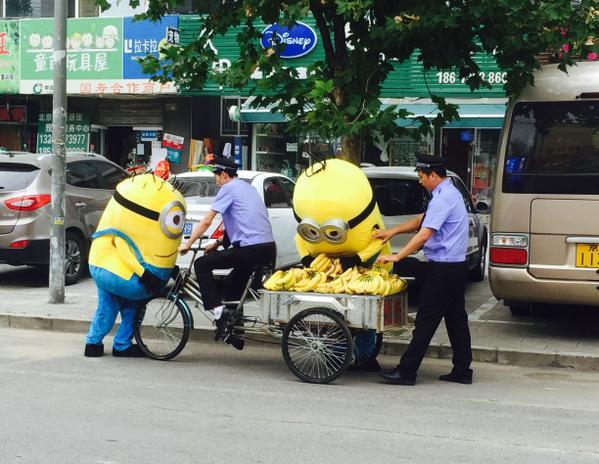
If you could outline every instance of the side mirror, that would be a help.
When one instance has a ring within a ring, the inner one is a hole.
[[[476,208],[477,212],[482,213],[487,212],[489,209],[489,207],[487,203],[483,201],[480,201],[476,203]]]

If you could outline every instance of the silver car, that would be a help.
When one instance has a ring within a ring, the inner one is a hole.
[[[387,228],[393,227],[412,219],[426,210],[430,196],[429,192],[419,184],[419,177],[414,167],[398,166],[391,167],[367,167],[362,169],[369,180],[376,200]],[[483,222],[474,205],[470,194],[461,180],[455,173],[448,171],[448,176],[462,195],[469,215],[469,242],[467,252],[467,257],[471,281],[480,281],[484,279],[486,263],[487,237],[487,229]],[[393,251],[396,252],[406,244],[412,236],[411,234],[401,234],[395,236],[391,242]],[[424,255],[421,251],[413,256],[420,261],[424,261]],[[409,270],[407,275],[417,279],[422,276],[415,274],[411,276]],[[483,210],[485,205],[480,205]]]
[[[49,241],[51,221],[51,175],[52,155],[15,152],[0,151],[0,262],[12,265],[29,265],[47,267],[49,259]],[[115,186],[128,175],[126,171],[100,155],[89,153],[69,153],[67,156],[65,202],[66,257],[65,268],[66,285],[71,285],[81,278],[87,267],[87,256],[91,239],[106,205],[112,196]]]
[[[300,259],[294,240],[297,224],[293,214],[292,205],[293,192],[295,185],[292,180],[281,174],[254,171],[238,170],[238,178],[251,184],[258,192],[266,205],[277,248],[276,267],[285,267],[299,263]],[[187,204],[187,214],[184,232],[184,239],[188,239],[194,227],[208,212],[215,199],[218,190],[213,173],[206,171],[197,171],[179,174],[175,177],[179,189],[185,197]],[[224,233],[224,225],[221,218],[218,214],[205,234],[211,239],[220,238]],[[188,265],[191,258],[190,253],[178,258],[178,264],[184,266]]]

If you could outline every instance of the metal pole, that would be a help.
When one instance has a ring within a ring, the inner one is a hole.
[[[52,200],[52,223],[50,237],[50,271],[49,275],[50,303],[64,303],[65,291],[65,229],[64,225],[65,207],[64,195],[65,191],[66,165],[66,155],[65,140],[67,113],[66,80],[66,40],[67,18],[67,0],[55,0],[54,15],[55,28],[53,66],[54,75],[53,98],[53,127],[52,132],[53,146],[51,196]]]

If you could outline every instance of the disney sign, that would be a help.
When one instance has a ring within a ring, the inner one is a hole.
[[[275,24],[267,26],[262,32],[261,45],[266,49],[271,48],[280,44],[286,44],[280,55],[281,58],[299,58],[311,52],[315,47],[317,43],[317,36],[315,31],[309,26],[300,22],[296,22],[294,26],[290,28],[286,26]]]

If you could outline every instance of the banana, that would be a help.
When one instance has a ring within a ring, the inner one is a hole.
[[[310,291],[320,283],[321,279],[321,273],[315,271],[310,277],[306,283],[300,286],[296,286],[294,289],[299,292],[308,292]]]
[[[284,271],[280,270],[279,270],[273,274],[264,282],[263,286],[268,290],[274,290],[281,278],[284,274]]]
[[[330,265],[330,260],[325,254],[321,253],[321,254],[317,256],[314,260],[311,265],[311,268],[317,271],[323,271],[329,267]]]

